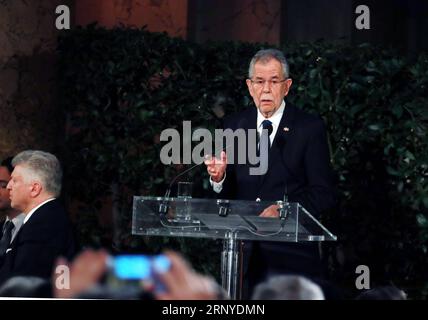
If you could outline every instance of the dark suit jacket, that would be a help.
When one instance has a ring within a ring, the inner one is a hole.
[[[305,113],[289,103],[287,103],[278,129],[269,153],[269,164],[267,173],[263,176],[249,175],[250,164],[237,165],[236,152],[235,153],[234,165],[228,165],[222,191],[218,196],[219,198],[230,199],[255,200],[259,198],[263,201],[269,201],[282,200],[286,192],[290,202],[298,202],[317,218],[322,211],[333,207],[336,202],[333,174],[330,165],[329,152],[324,122],[321,117]],[[263,264],[262,268],[268,268],[276,272],[310,274],[320,265],[316,263],[319,259],[317,244],[298,244],[266,242],[256,244],[247,242],[245,244],[248,258],[248,250],[258,251],[258,257],[251,264]],[[239,128],[250,129],[256,129],[257,123],[257,110],[254,106],[224,119],[224,129],[229,128],[235,130]],[[244,258],[244,271],[245,273],[250,262]],[[288,128],[287,133],[283,128]]]
[[[3,235],[3,227],[5,223],[6,220],[4,220],[0,222],[0,239]]]
[[[71,260],[75,252],[74,242],[71,225],[67,215],[63,207],[58,200],[52,200],[37,209],[26,223],[22,226],[17,235],[12,242],[5,257],[3,265],[0,268],[0,283],[14,276],[32,276],[44,278],[50,278],[52,274],[54,262],[59,255]]]

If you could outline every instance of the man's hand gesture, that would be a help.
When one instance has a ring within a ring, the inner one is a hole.
[[[222,151],[220,155],[220,159],[210,156],[206,157],[205,161],[204,162],[207,167],[207,171],[213,181],[218,183],[219,182],[223,180],[225,173],[227,165],[227,156],[225,151]]]

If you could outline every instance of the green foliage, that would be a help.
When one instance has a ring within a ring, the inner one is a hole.
[[[231,42],[199,45],[144,30],[124,29],[107,30],[93,26],[64,33],[59,43],[60,61],[60,83],[63,104],[68,116],[66,167],[68,197],[85,205],[89,222],[98,214],[95,203],[111,192],[113,184],[119,188],[111,195],[117,201],[122,233],[116,246],[121,250],[140,250],[157,251],[167,246],[179,248],[191,257],[199,269],[211,273],[218,269],[213,257],[218,255],[219,245],[212,241],[199,242],[160,238],[142,239],[129,236],[132,195],[162,195],[172,177],[185,168],[181,166],[165,166],[159,161],[160,144],[159,135],[164,128],[177,128],[180,132],[182,120],[191,120],[193,130],[199,126],[214,129],[223,115],[241,109],[251,102],[245,83],[249,60],[257,50],[268,45]],[[428,56],[422,55],[415,61],[409,61],[393,52],[367,45],[354,46],[318,43],[289,45],[282,48],[288,58],[293,84],[288,99],[303,109],[321,114],[327,123],[333,166],[337,174],[338,188],[341,195],[339,209],[325,214],[322,221],[341,239],[337,244],[325,244],[324,251],[329,262],[332,278],[350,288],[354,286],[356,265],[365,264],[371,268],[372,286],[390,281],[407,289],[411,295],[421,297],[426,280],[428,232],[428,170],[427,108]],[[194,172],[193,178],[202,181],[206,178],[204,170]],[[93,241],[88,233],[84,241]]]
[[[427,281],[423,271],[427,267],[426,248],[427,242],[426,233],[427,227],[422,218],[427,218],[428,197],[427,168],[428,161],[427,116],[427,103],[428,57],[422,54],[413,64],[387,51],[365,45],[354,47],[339,46],[317,43],[289,58],[290,65],[294,67],[298,94],[290,97],[296,104],[319,113],[324,117],[329,129],[333,164],[338,177],[338,186],[341,194],[340,213],[332,213],[324,218],[326,224],[336,232],[341,240],[339,248],[345,255],[346,263],[335,270],[335,276],[350,280],[355,276],[355,265],[364,264],[369,265],[374,285],[389,281],[408,287],[412,294],[414,289]]]

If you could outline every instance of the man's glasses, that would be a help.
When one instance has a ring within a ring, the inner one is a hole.
[[[249,79],[251,82],[254,88],[259,89],[264,87],[266,82],[267,84],[268,82],[269,87],[277,87],[282,83],[289,79],[287,78],[282,80],[275,79],[269,80],[259,79],[255,80]]]
[[[3,180],[1,180],[0,183],[0,189],[6,189],[8,182]]]

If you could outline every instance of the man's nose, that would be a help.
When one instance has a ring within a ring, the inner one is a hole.
[[[10,180],[7,185],[6,188],[9,190],[11,190],[12,186],[11,188],[12,183],[11,180]]]
[[[263,84],[263,89],[262,87],[263,92],[270,92],[271,88],[271,82],[269,81],[265,81]]]

